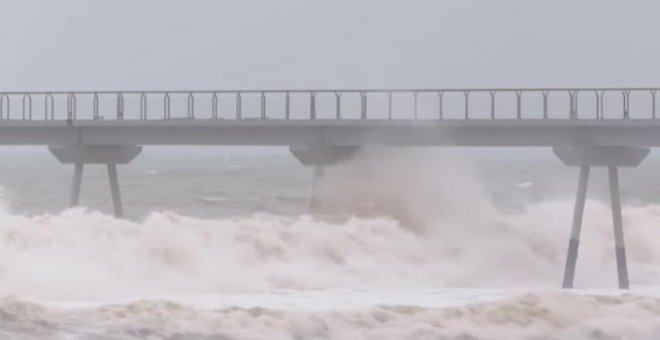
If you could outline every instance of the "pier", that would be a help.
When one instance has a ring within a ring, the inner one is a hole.
[[[356,151],[365,146],[420,147],[484,146],[493,147],[550,147],[565,165],[579,168],[579,178],[563,283],[563,288],[572,288],[579,247],[581,226],[591,167],[608,167],[619,288],[626,289],[629,285],[619,185],[619,167],[637,167],[653,147],[660,146],[660,122],[657,101],[658,88],[502,88],[498,89],[308,89],[274,90],[148,91],[60,91],[0,92],[0,145],[44,145],[61,163],[73,165],[73,177],[70,199],[71,206],[77,206],[85,165],[99,164],[107,167],[111,195],[116,217],[123,215],[117,165],[128,164],[150,145],[223,145],[286,146],[303,165],[314,167],[314,177],[322,176],[323,168],[350,158]]]

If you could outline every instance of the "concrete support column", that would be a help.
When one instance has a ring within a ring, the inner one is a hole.
[[[575,208],[573,216],[573,220],[566,261],[563,283],[563,288],[568,289],[573,288],[575,270],[578,254],[579,243],[583,217],[590,170],[590,167],[586,166],[582,166],[580,169],[580,175],[575,204]]]
[[[70,207],[74,207],[79,205],[80,193],[82,181],[83,170],[84,164],[82,163],[76,163],[74,166],[74,172],[72,185],[70,199]]]
[[[123,209],[120,192],[117,169],[116,164],[128,164],[142,151],[141,147],[132,145],[74,145],[72,146],[50,146],[49,150],[61,163],[68,164],[75,164],[74,169],[73,181],[71,189],[70,205],[75,206],[79,204],[80,193],[82,181],[83,170],[85,164],[105,164],[107,168],[114,213],[114,217],[123,217]]]
[[[619,186],[618,171],[617,167],[608,167],[610,190],[612,215],[613,221],[615,245],[615,250],[617,265],[617,270],[620,289],[628,289],[629,285],[627,264],[623,228],[621,203]]]
[[[309,203],[309,210],[313,212],[318,210],[321,205],[318,192],[319,190],[319,183],[323,176],[325,169],[323,166],[315,166],[313,171],[312,180],[312,185],[310,198]]]
[[[112,199],[114,212],[114,217],[123,217],[123,209],[122,205],[121,200],[116,164],[107,164],[107,168]]]
[[[356,153],[359,148],[350,146],[296,146],[289,149],[299,162],[306,166],[310,166],[314,167],[312,181],[311,196],[309,202],[309,207],[310,211],[314,211],[318,209],[320,205],[317,194],[319,180],[323,177],[326,167],[336,164],[351,158]]]
[[[608,168],[613,224],[614,228],[615,248],[619,288],[628,290],[629,284],[623,228],[621,203],[618,173],[618,167],[637,167],[648,154],[650,150],[646,148],[613,146],[599,146],[597,147],[588,147],[554,148],[555,153],[567,166],[577,166],[581,168],[570,239],[567,253],[563,284],[563,288],[572,288],[574,279],[576,262],[578,255],[579,242],[585,203],[590,167],[598,166]]]

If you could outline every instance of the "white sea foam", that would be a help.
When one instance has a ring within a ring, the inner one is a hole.
[[[155,300],[77,308],[59,308],[10,299],[0,300],[0,312],[3,316],[0,326],[0,335],[11,335],[19,338],[70,337],[92,339],[98,338],[127,339],[334,339],[338,340],[367,339],[529,339],[623,339],[646,340],[655,339],[660,331],[660,299],[630,295],[590,295],[547,292],[549,293],[528,293],[488,302],[477,302],[441,307],[428,306],[424,304],[404,305],[385,305],[376,303],[369,306],[337,309],[246,307],[202,308],[171,301]],[[325,298],[341,298],[327,293]],[[315,299],[323,298],[323,294],[316,294]],[[426,299],[435,298],[429,294]]]
[[[545,291],[560,284],[572,210],[571,199],[529,205],[524,212],[501,212],[491,204],[470,170],[444,156],[420,161],[415,154],[392,154],[366,157],[328,171],[318,190],[325,215],[279,216],[264,214],[212,220],[189,217],[166,211],[155,212],[141,222],[120,220],[82,209],[66,210],[62,214],[28,217],[0,211],[0,295],[7,297],[0,302],[0,331],[25,337],[69,331],[90,339],[101,333],[118,337],[174,337],[193,338],[217,336],[245,339],[514,339],[613,339],[650,339],[660,332],[660,303],[654,296],[658,291],[633,290],[634,295],[568,294]],[[589,201],[587,207],[576,280],[580,287],[614,287],[616,280],[610,211],[604,203]],[[654,285],[660,283],[660,248],[655,244],[660,237],[660,206],[627,207],[624,212],[632,286]],[[459,303],[435,304],[431,300],[447,301],[447,296],[428,293],[428,289],[445,289],[449,287],[506,287],[504,296],[487,292]],[[391,294],[393,289],[414,292],[415,300],[373,298],[362,304],[315,306],[322,299],[342,301],[342,296],[366,291],[374,296]],[[54,302],[97,304],[65,309]],[[187,296],[208,297],[209,305],[180,298]]]
[[[32,298],[73,299],[90,299],[102,297],[140,296],[144,294],[197,292],[218,293],[256,291],[276,289],[321,289],[341,287],[475,287],[503,286],[555,287],[560,280],[563,267],[571,204],[567,202],[548,202],[533,206],[521,214],[495,213],[485,226],[434,222],[435,229],[421,231],[405,227],[393,218],[316,218],[308,216],[288,217],[262,214],[228,219],[206,220],[178,215],[172,212],[154,213],[141,223],[120,220],[79,209],[69,210],[57,216],[26,217],[0,213],[0,293]],[[577,282],[580,286],[608,287],[615,283],[615,265],[608,208],[597,202],[590,202],[590,208],[585,219],[584,237],[578,265]],[[624,210],[632,284],[657,284],[660,280],[660,251],[655,242],[660,236],[660,206],[645,206]]]

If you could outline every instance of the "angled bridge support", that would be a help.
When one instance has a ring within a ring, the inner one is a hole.
[[[129,163],[141,152],[142,148],[134,145],[76,145],[74,146],[49,146],[49,150],[62,164],[74,164],[74,171],[73,180],[70,197],[70,206],[75,206],[79,205],[80,192],[81,188],[83,171],[85,164],[102,164],[106,165],[108,173],[111,194],[115,217],[123,217],[123,211],[116,165]]]
[[[566,165],[580,167],[580,172],[571,232],[568,248],[563,283],[563,288],[568,289],[573,288],[575,269],[577,261],[580,236],[590,170],[593,166],[608,167],[612,215],[613,220],[618,279],[620,289],[629,289],[629,282],[623,228],[618,169],[620,167],[637,167],[649,153],[649,148],[612,146],[599,146],[597,147],[581,147],[563,148],[555,147],[554,152]]]
[[[359,147],[347,146],[291,146],[290,151],[301,164],[314,167],[312,182],[311,196],[309,202],[309,209],[312,211],[318,210],[320,206],[318,195],[318,182],[322,179],[326,167],[332,165],[336,164],[349,159],[356,153]]]

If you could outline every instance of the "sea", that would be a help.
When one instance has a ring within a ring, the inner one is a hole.
[[[548,148],[505,149],[491,148],[373,148],[362,150],[352,159],[325,169],[322,176],[313,181],[313,170],[299,164],[286,148],[226,147],[147,147],[133,163],[118,168],[126,218],[113,218],[106,169],[95,164],[85,167],[80,207],[67,208],[73,168],[59,163],[42,147],[2,147],[0,157],[0,339],[87,339],[414,340],[558,340],[562,339],[643,340],[660,339],[660,157],[654,153],[638,168],[620,170],[631,290],[618,290],[612,224],[605,169],[594,169],[589,188],[574,290],[560,290],[579,170],[563,166]]]

